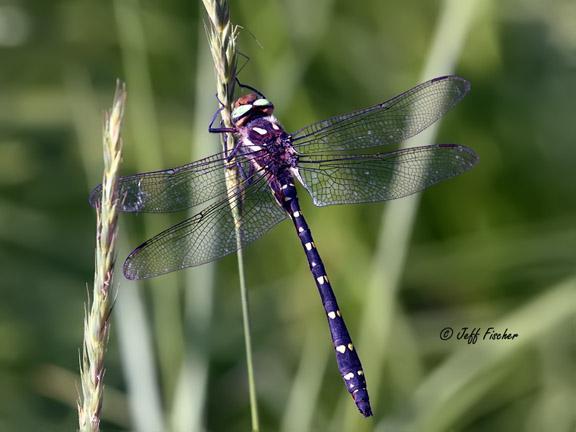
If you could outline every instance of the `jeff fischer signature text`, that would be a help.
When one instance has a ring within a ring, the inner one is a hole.
[[[476,344],[479,340],[486,341],[510,341],[519,337],[518,333],[511,331],[507,328],[503,330],[498,330],[493,327],[488,327],[484,330],[478,327],[473,328],[463,327],[458,330],[455,336],[457,340],[465,340],[469,344]],[[443,340],[450,340],[454,335],[454,330],[450,327],[445,327],[440,333],[440,338]]]

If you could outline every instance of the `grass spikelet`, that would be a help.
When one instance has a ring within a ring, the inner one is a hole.
[[[103,145],[104,169],[102,184],[102,195],[101,204],[97,211],[97,228],[95,258],[95,270],[92,300],[85,308],[84,337],[80,369],[82,393],[78,402],[79,430],[83,432],[99,431],[105,373],[104,360],[109,334],[112,303],[111,292],[116,254],[116,244],[118,229],[118,198],[117,183],[122,154],[122,143],[120,132],[126,98],[125,85],[118,81],[111,112],[105,113]]]
[[[210,21],[206,27],[208,36],[209,45],[213,59],[216,76],[217,86],[217,95],[219,100],[223,106],[220,114],[224,124],[227,127],[231,127],[231,104],[233,100],[234,85],[237,71],[237,59],[236,42],[238,31],[238,27],[233,25],[230,20],[228,1],[224,0],[203,0],[204,5]],[[234,144],[234,137],[230,134],[224,134],[224,144],[226,150],[231,150]]]

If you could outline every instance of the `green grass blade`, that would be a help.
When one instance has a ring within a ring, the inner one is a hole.
[[[399,288],[399,282],[403,272],[419,202],[421,195],[414,195],[409,197],[388,203],[383,214],[377,247],[372,266],[372,276],[367,290],[357,346],[361,353],[369,385],[368,389],[374,406],[378,404],[383,367],[387,357],[386,350],[396,312],[396,299]],[[451,73],[454,69],[471,26],[476,1],[445,0],[443,4],[427,59],[421,77],[421,81],[437,76]],[[357,413],[352,407],[344,409],[343,403],[349,404],[349,400],[343,400],[339,406],[339,412],[345,412],[344,429],[359,431],[366,427],[366,422],[361,423]],[[433,143],[438,127],[438,122],[410,141],[412,145],[425,145]]]

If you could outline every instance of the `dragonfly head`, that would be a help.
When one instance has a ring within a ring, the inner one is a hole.
[[[261,117],[272,114],[274,110],[274,106],[270,101],[255,93],[249,93],[238,98],[233,104],[232,121],[237,127],[246,125],[245,124],[249,121],[255,118]]]

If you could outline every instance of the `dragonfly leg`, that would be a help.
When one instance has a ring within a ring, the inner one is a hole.
[[[215,97],[217,100],[220,106],[219,110],[217,111],[219,112],[223,109],[225,105],[224,104],[219,98],[217,93],[216,92]]]
[[[238,140],[235,144],[234,146],[227,156],[226,159],[227,162],[231,162],[237,154],[242,144],[241,140]]]
[[[239,87],[253,91],[261,97],[265,99],[266,99],[265,95],[261,92],[255,88],[251,86],[241,83],[237,77],[235,79]]]
[[[244,180],[248,180],[248,185],[251,184],[254,179],[253,176],[255,172],[255,168],[254,168],[253,164],[249,164],[248,167],[248,172],[241,163],[236,163],[237,169],[239,173],[241,178]]]
[[[244,188],[249,187],[254,181],[254,177],[255,169],[253,165],[249,163],[247,171],[241,163],[237,162],[235,164],[237,170],[237,174],[241,181],[245,181]]]
[[[219,127],[214,127],[214,124],[218,116],[224,107],[223,103],[219,99],[216,94],[216,98],[221,105],[216,111],[213,115],[208,128],[209,133],[233,133],[237,132],[237,129],[233,127],[233,128],[222,127],[222,121]],[[227,156],[227,162],[231,161],[237,153],[240,147],[241,143],[240,141],[236,141],[234,148],[231,151]]]
[[[236,75],[240,74],[241,72],[244,68],[249,62],[250,61],[250,57],[240,51],[237,52],[238,56],[242,57],[246,60],[244,64],[239,67],[236,72]]]
[[[218,127],[214,127],[214,121],[215,123],[217,117],[223,108],[224,107],[220,107],[214,114],[210,122],[209,127],[208,129],[209,133],[232,133],[236,132],[236,128]]]

